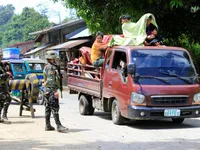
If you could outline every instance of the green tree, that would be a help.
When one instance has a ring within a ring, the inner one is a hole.
[[[99,30],[103,31],[105,33],[111,33],[115,34],[117,33],[121,33],[121,25],[119,21],[119,16],[127,13],[132,16],[132,21],[136,22],[143,14],[149,12],[154,14],[157,20],[159,27],[161,33],[165,35],[165,37],[176,38],[184,34],[188,35],[191,39],[196,41],[200,41],[200,35],[199,37],[200,29],[199,23],[200,21],[200,9],[199,11],[200,1],[198,0],[130,0],[128,1],[116,0],[65,0],[66,6],[70,8],[74,8],[77,10],[77,14],[83,18],[86,22],[88,26],[91,30],[95,32]],[[52,0],[55,1],[60,1],[58,0]]]
[[[200,66],[200,33],[200,0],[125,0],[78,0],[51,0],[55,2],[60,1],[65,1],[67,7],[76,9],[77,15],[83,18],[87,24],[88,28],[92,31],[95,32],[100,30],[106,34],[113,34],[122,33],[121,28],[121,24],[119,21],[119,17],[124,14],[130,14],[132,17],[132,21],[135,22],[144,14],[149,12],[154,14],[159,27],[159,33],[165,37],[165,44],[168,45],[180,46],[185,48],[189,50],[193,57],[195,62]]]
[[[14,7],[12,4],[9,4],[5,6],[1,5],[0,6],[0,17],[1,15],[0,20],[0,26],[6,23],[10,20],[14,13],[15,8]]]
[[[13,5],[10,4],[5,6],[4,5],[0,5],[0,17],[1,15],[0,20],[0,46],[2,43],[2,35],[1,33],[5,31],[5,28],[2,26],[5,24],[9,21],[14,14],[14,11],[15,9]]]
[[[50,25],[50,24],[47,17],[45,16],[39,15],[41,14],[37,12],[32,8],[26,8],[25,7],[20,15],[14,15],[8,23],[3,26],[4,30],[4,32],[0,33],[1,35],[2,33],[2,46],[6,46],[17,42],[20,42],[34,39],[35,37],[28,34],[31,32],[37,31],[45,28]]]

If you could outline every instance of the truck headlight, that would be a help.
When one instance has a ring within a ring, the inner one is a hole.
[[[198,94],[195,94],[193,98],[194,102],[200,102],[200,93],[196,93]]]
[[[140,104],[144,102],[145,100],[145,96],[144,95],[133,92],[131,95],[131,102],[137,103]]]

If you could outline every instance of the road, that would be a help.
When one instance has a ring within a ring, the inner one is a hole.
[[[109,113],[105,113],[98,111],[96,111],[94,116],[80,116],[78,110],[78,106],[77,95],[70,95],[66,92],[64,92],[64,97],[60,102],[60,115],[62,124],[67,126],[70,130],[65,133],[61,133],[54,131],[44,131],[44,106],[39,105],[35,105],[36,111],[36,118],[32,119],[29,112],[24,112],[22,117],[19,117],[19,106],[15,104],[11,104],[9,112],[9,117],[13,124],[9,125],[0,123],[0,150],[56,150],[60,149],[67,150],[139,150],[190,150],[200,150],[200,119],[186,119],[182,125],[174,125],[170,120],[156,121],[150,121],[128,122],[128,125],[118,126],[113,124]],[[56,126],[52,117],[52,125]]]

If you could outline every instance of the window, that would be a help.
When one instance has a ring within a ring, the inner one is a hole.
[[[165,75],[161,73],[163,70],[169,72],[169,71],[174,73],[180,76],[185,77],[190,77],[195,76],[195,72],[190,60],[189,57],[186,52],[182,51],[174,50],[133,50],[131,54],[132,60],[136,65],[137,71],[140,75],[147,75],[154,76],[165,77]]]
[[[31,70],[43,70],[44,68],[44,64],[40,63],[29,63],[29,66]]]
[[[126,53],[124,52],[119,51],[115,51],[113,61],[112,68],[117,70],[121,73],[123,81],[126,82],[127,80],[127,62]]]
[[[18,63],[20,64],[15,64],[13,65],[15,72],[23,72],[24,71],[23,68],[23,64]]]
[[[125,65],[127,62],[126,57],[126,53],[124,52],[119,51],[115,51],[114,57],[113,61],[112,68],[117,69],[122,68],[120,67],[124,67],[122,66],[124,62]]]
[[[196,76],[197,76],[195,69],[189,56],[186,52],[181,50],[163,49],[159,50],[159,49],[152,50],[154,49],[144,49],[140,50],[132,50],[131,53],[131,62],[136,64],[136,72],[140,77],[139,82],[140,84],[153,85],[177,85],[194,84],[198,83]],[[152,78],[140,78],[143,76],[154,77]],[[157,77],[161,79],[166,79],[164,80],[168,82],[163,82],[163,80],[159,80]]]

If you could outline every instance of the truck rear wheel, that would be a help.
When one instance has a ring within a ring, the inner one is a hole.
[[[172,118],[173,123],[178,124],[182,124],[184,120],[184,118]]]
[[[94,109],[92,105],[92,100],[88,98],[84,95],[81,95],[79,99],[79,113],[82,115],[93,115],[94,113]]]
[[[95,110],[95,109],[92,105],[92,99],[90,99],[89,102],[89,108],[88,115],[93,115]]]
[[[119,125],[124,124],[124,118],[125,117],[121,116],[121,113],[118,101],[115,99],[112,104],[111,115],[112,115],[112,119],[113,123]]]

